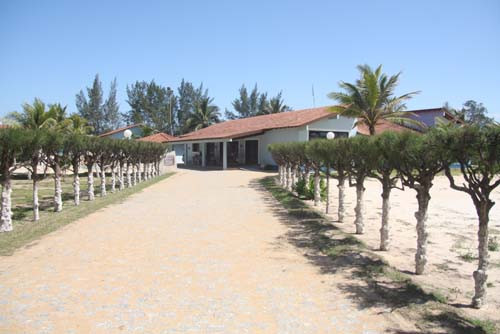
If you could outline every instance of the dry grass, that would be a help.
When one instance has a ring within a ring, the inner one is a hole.
[[[34,222],[32,216],[32,180],[18,179],[13,181],[12,204],[13,202],[13,231],[0,234],[0,256],[11,255],[15,250],[28,244],[53,231],[74,221],[111,204],[121,202],[129,196],[143,189],[172,175],[172,173],[168,173],[148,181],[139,184],[132,188],[127,188],[122,191],[118,191],[115,193],[108,192],[107,197],[99,197],[99,187],[96,187],[96,199],[93,201],[86,201],[85,191],[82,191],[81,203],[78,207],[73,204],[72,183],[72,177],[67,177],[62,181],[63,195],[63,211],[57,213],[53,212],[53,178],[48,178],[39,182],[40,221]],[[86,189],[86,177],[81,177],[81,186],[82,190]],[[95,185],[99,185],[99,179],[95,178]]]

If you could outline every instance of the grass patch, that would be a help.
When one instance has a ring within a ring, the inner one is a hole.
[[[461,254],[459,256],[460,259],[466,262],[472,262],[476,260],[477,260],[477,256],[476,258],[469,250],[469,252]]]
[[[66,177],[63,183],[63,211],[57,213],[52,212],[53,180],[47,179],[40,182],[40,191],[39,195],[41,207],[40,212],[40,220],[35,223],[32,219],[31,194],[32,195],[31,180],[14,180],[12,196],[13,202],[13,231],[0,234],[0,255],[4,256],[13,254],[15,250],[26,245],[55,230],[85,216],[109,205],[121,202],[129,196],[151,185],[167,178],[172,175],[172,172],[138,184],[136,186],[112,193],[108,192],[106,197],[99,197],[99,187],[96,188],[96,199],[93,201],[88,201],[83,196],[79,206],[75,206],[72,201],[72,178]],[[82,188],[86,188],[82,181],[86,180],[81,178]],[[95,184],[99,184],[97,178]]]
[[[298,247],[307,247],[312,253],[306,252],[308,260],[312,263],[320,267],[322,273],[331,274],[341,273],[351,278],[350,283],[338,286],[363,308],[376,307],[380,306],[392,309],[411,321],[424,333],[438,329],[444,333],[457,333],[488,334],[495,333],[496,329],[494,322],[467,318],[460,309],[448,304],[448,297],[439,291],[426,291],[412,280],[410,275],[401,272],[387,263],[378,255],[367,248],[365,244],[354,236],[345,233],[329,223],[327,218],[321,213],[310,207],[291,193],[280,187],[272,175],[259,180],[260,184],[286,209],[286,216],[277,209],[290,230],[287,234],[289,242]]]

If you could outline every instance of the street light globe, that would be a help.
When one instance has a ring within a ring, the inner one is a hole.
[[[132,131],[128,129],[124,131],[124,136],[126,139],[130,139],[132,135]]]
[[[327,133],[326,136],[327,139],[330,140],[335,138],[335,136],[334,132],[331,132],[331,131]]]

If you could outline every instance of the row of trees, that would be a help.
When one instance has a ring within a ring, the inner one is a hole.
[[[388,132],[372,137],[359,136],[347,139],[317,140],[306,143],[285,143],[270,145],[269,149],[279,167],[279,183],[291,191],[297,179],[306,179],[305,183],[309,184],[308,178],[314,177],[314,204],[318,204],[320,200],[320,191],[319,187],[321,174],[326,174],[328,190],[330,177],[337,180],[338,194],[338,223],[345,220],[344,192],[346,183],[356,188],[355,225],[357,234],[364,234],[364,183],[367,177],[374,177],[382,184],[382,213],[380,233],[380,250],[388,250],[390,245],[389,231],[390,221],[390,197],[392,189],[408,187],[415,190],[419,208],[415,212],[417,232],[417,249],[415,257],[415,274],[423,274],[427,260],[427,213],[431,198],[430,193],[435,175],[443,171],[449,180],[451,188],[469,194],[476,209],[479,223],[478,245],[479,265],[473,275],[475,282],[475,294],[473,298],[473,305],[479,308],[483,304],[486,286],[488,262],[488,229],[489,213],[494,204],[491,198],[491,193],[500,183],[500,126],[492,126],[481,128],[476,125],[460,128],[441,127],[422,135],[408,131],[400,134]],[[463,180],[457,180],[450,169],[450,164],[459,162]],[[327,190],[326,213],[330,211],[329,194]]]
[[[100,196],[107,196],[106,181],[106,172],[111,175],[111,192],[133,186],[137,183],[160,174],[160,161],[167,150],[165,145],[156,143],[126,140],[109,139],[85,135],[76,131],[69,131],[65,128],[40,128],[32,129],[11,127],[0,129],[0,180],[2,188],[2,195],[0,225],[0,232],[12,231],[12,207],[11,198],[13,173],[19,168],[24,167],[30,171],[33,185],[33,218],[36,222],[39,218],[38,182],[46,177],[48,168],[52,171],[54,182],[54,212],[62,211],[63,207],[61,182],[63,171],[67,169],[73,173],[73,196],[75,205],[80,205],[80,174],[84,168],[87,174],[87,188],[86,195],[90,201],[95,200],[94,187],[94,172],[100,173]]]
[[[214,98],[209,96],[208,90],[201,84],[197,87],[183,79],[176,91],[170,88],[158,84],[153,80],[149,82],[143,81],[137,81],[131,85],[126,87],[127,99],[130,109],[120,114],[118,104],[116,100],[116,79],[112,81],[108,97],[105,101],[103,95],[102,84],[97,74],[91,87],[86,88],[86,92],[80,91],[76,97],[76,105],[80,116],[88,120],[94,134],[99,134],[117,128],[122,120],[128,124],[142,123],[150,129],[177,135],[200,129],[221,121],[222,117],[218,106],[213,103]],[[269,98],[267,93],[259,92],[256,85],[250,93],[244,85],[239,89],[239,96],[232,103],[234,111],[225,110],[225,118],[234,119],[281,112],[292,110],[284,102],[281,92],[273,97]]]

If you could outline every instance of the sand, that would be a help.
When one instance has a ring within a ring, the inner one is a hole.
[[[490,265],[488,282],[492,285],[487,290],[488,295],[486,304],[480,311],[469,307],[474,290],[474,282],[471,275],[477,266],[477,239],[478,223],[476,211],[468,194],[450,189],[448,179],[444,176],[437,176],[433,183],[427,223],[429,232],[428,261],[424,275],[412,275],[413,279],[431,291],[436,291],[447,297],[450,304],[456,304],[473,317],[493,319],[500,322],[500,251],[490,252]],[[416,249],[416,220],[413,213],[417,210],[416,192],[408,188],[402,191],[396,189],[392,191],[390,221],[391,249],[386,252],[378,252],[392,265],[403,272],[412,274],[414,270],[414,257]],[[382,204],[380,183],[374,179],[368,179],[366,183],[365,204],[365,234],[358,237],[374,250],[378,249],[380,237],[381,211]],[[355,233],[354,219],[355,189],[346,187],[347,216],[343,224],[335,223],[338,197],[337,180],[331,180],[330,188],[331,200],[331,221],[347,233]],[[493,200],[497,203],[490,212],[490,237],[496,237],[500,244],[500,189],[496,188],[492,195]],[[475,258],[470,261],[464,260],[461,255],[470,254]]]
[[[246,171],[191,171],[183,170],[116,205],[98,211],[49,235],[8,257],[0,258],[0,333],[304,333],[383,333],[389,328],[401,328],[412,331],[412,326],[388,313],[381,313],[375,308],[361,308],[338,287],[344,280],[341,272],[335,275],[322,272],[305,257],[304,251],[290,244],[286,236],[289,231],[282,215],[276,214],[277,203],[257,185],[256,179],[269,174]],[[413,229],[411,225],[404,227],[408,235],[408,247],[412,247],[411,236]]]

